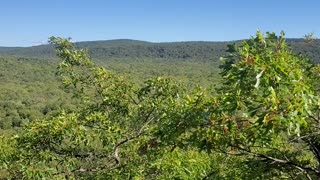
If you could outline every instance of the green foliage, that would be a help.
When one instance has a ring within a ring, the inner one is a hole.
[[[71,89],[61,89],[59,80],[56,77],[56,67],[58,63],[57,59],[34,59],[7,57],[2,57],[0,60],[0,82],[2,86],[0,86],[0,129],[6,129],[23,125],[22,123],[49,116],[63,109],[70,111],[74,110],[77,103],[75,99],[71,99]],[[217,64],[213,62],[197,62],[196,60],[182,61],[175,59],[137,59],[130,57],[128,58],[113,59],[103,60],[95,59],[95,62],[101,66],[105,67],[117,75],[121,74],[124,77],[134,83],[135,86],[142,86],[145,80],[157,76],[161,76],[174,79],[184,83],[189,88],[193,87],[197,84],[207,87],[211,87],[219,81]]]
[[[254,128],[254,133],[262,129],[265,135],[283,130],[283,127],[287,128],[289,133],[293,133],[300,134],[300,127],[306,125],[306,119],[310,113],[310,108],[315,100],[313,88],[310,85],[312,80],[308,76],[307,72],[311,66],[302,59],[291,53],[288,49],[283,38],[283,32],[280,37],[276,37],[274,33],[267,34],[266,39],[258,32],[257,37],[243,43],[241,47],[233,52],[230,56],[225,59],[226,63],[222,66],[223,70],[222,75],[225,79],[221,89],[223,96],[222,102],[229,105],[225,108],[230,110],[231,115],[243,113],[242,115]],[[250,136],[245,139],[251,140]]]
[[[221,73],[223,81],[215,93],[200,87],[191,89],[169,78],[161,77],[152,78],[138,86],[113,72],[96,65],[92,62],[87,50],[79,50],[67,39],[51,37],[50,42],[55,45],[57,54],[61,59],[57,72],[66,90],[72,93],[76,107],[71,111],[60,111],[26,124],[19,135],[2,137],[0,141],[0,175],[17,179],[173,179],[311,179],[320,177],[319,166],[320,158],[319,119],[318,115],[320,103],[318,93],[319,66],[310,63],[304,56],[295,54],[287,47],[283,31],[278,38],[274,33],[263,34],[257,31],[256,36],[239,44],[229,45],[229,55],[224,58]],[[13,116],[20,114],[14,111]],[[52,107],[47,104],[47,110]]]
[[[253,158],[258,162],[252,161],[254,167],[254,171],[260,167],[271,173],[266,175],[288,177],[296,171],[309,178],[313,176],[319,176],[318,167],[319,166],[318,151],[319,146],[317,142],[319,129],[313,127],[318,127],[319,119],[315,117],[319,110],[319,99],[316,89],[313,84],[318,74],[313,73],[319,69],[317,65],[309,64],[307,59],[302,56],[296,55],[290,51],[286,45],[283,31],[278,38],[274,33],[267,33],[266,37],[258,31],[257,35],[249,40],[243,42],[241,46],[237,47],[233,46],[229,48],[230,55],[224,58],[224,63],[222,67],[223,84],[219,90],[218,103],[212,109],[213,126],[206,131],[208,146],[216,148],[220,151],[227,153],[242,155]],[[272,163],[273,165],[266,166],[266,162]],[[259,160],[265,160],[264,164]]]
[[[57,71],[66,89],[73,92],[75,97],[79,102],[74,113],[62,112],[52,117],[33,121],[25,126],[21,135],[12,139],[13,147],[18,151],[13,154],[19,154],[19,162],[11,167],[4,161],[5,167],[9,168],[12,177],[19,178],[26,177],[43,178],[47,177],[56,178],[65,176],[71,178],[109,176],[121,178],[128,177],[156,177],[158,173],[164,171],[159,166],[159,162],[153,162],[158,165],[147,166],[149,163],[157,160],[182,144],[176,145],[167,135],[164,131],[174,125],[170,119],[174,116],[178,124],[178,118],[185,116],[184,110],[180,111],[176,108],[191,108],[183,105],[186,99],[191,100],[185,94],[186,90],[177,83],[167,78],[156,78],[146,81],[142,87],[136,87],[126,81],[121,77],[103,68],[94,65],[89,58],[85,50],[76,50],[68,40],[56,38],[51,39],[57,46],[57,54],[62,60]],[[173,132],[172,138],[178,138],[187,128],[182,128],[178,133]],[[195,178],[203,170],[195,167],[194,172],[189,170]],[[185,174],[177,174],[176,177],[185,176]],[[194,156],[198,153],[189,152]],[[168,156],[169,160],[175,156]]]

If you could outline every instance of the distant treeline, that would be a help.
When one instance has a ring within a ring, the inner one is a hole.
[[[77,48],[88,48],[90,53],[93,58],[101,59],[110,58],[121,58],[125,57],[136,58],[169,58],[186,60],[187,59],[197,59],[200,61],[207,61],[218,60],[220,56],[224,56],[228,44],[241,42],[242,41],[226,42],[207,42],[203,41],[193,42],[184,42],[162,43],[154,43],[142,41],[130,40],[123,39],[122,40],[93,41],[76,43]],[[39,45],[41,46],[25,47],[0,47],[0,55],[6,55],[33,58],[52,58],[56,56],[52,46],[48,45]],[[288,43],[292,48],[294,52],[306,54],[312,58],[315,62],[320,63],[320,40],[315,40],[308,43],[303,40],[305,39],[288,39]]]

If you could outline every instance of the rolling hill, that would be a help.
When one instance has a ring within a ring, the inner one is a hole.
[[[178,59],[187,59],[210,60],[215,60],[224,55],[228,44],[241,41],[223,42],[209,42],[203,41],[183,42],[154,43],[150,42],[126,39],[118,39],[116,40],[94,41],[79,42],[75,45],[80,48],[87,48],[94,59],[95,58],[99,59],[112,58],[122,58],[126,57],[135,58],[155,58]],[[28,58],[55,58],[55,53],[51,45],[39,45],[41,46],[23,47],[0,47],[0,55],[5,56],[12,56]],[[310,43],[306,43],[303,39],[287,39],[288,43],[292,48],[294,52],[308,54],[316,62],[320,62],[320,40],[316,40]]]

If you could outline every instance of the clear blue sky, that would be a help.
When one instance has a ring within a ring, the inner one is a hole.
[[[254,34],[256,30],[279,32],[283,29],[288,37],[299,38],[310,32],[314,32],[316,36],[320,36],[320,0],[314,0],[201,0],[2,0],[0,6],[0,46],[28,46],[43,43],[51,36],[72,37],[75,41],[121,39],[133,39],[157,42],[180,41],[195,41],[199,40],[216,41],[236,40],[247,38]]]

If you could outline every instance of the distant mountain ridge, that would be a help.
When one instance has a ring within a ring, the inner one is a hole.
[[[241,41],[212,42],[208,41],[197,41],[175,42],[167,42],[155,43],[151,42],[127,39],[118,39],[114,40],[92,41],[79,42],[75,43],[78,48],[87,48],[92,57],[100,59],[113,58],[122,58],[126,57],[139,58],[155,58],[178,59],[188,59],[211,60],[215,60],[224,55],[228,44]],[[0,47],[0,56],[12,56],[30,58],[54,58],[55,56],[54,48],[50,45],[38,45],[40,46],[24,47]],[[315,62],[320,62],[320,40],[315,40],[311,43],[307,43],[302,39],[287,39],[288,43],[296,53],[300,52],[308,54]]]

